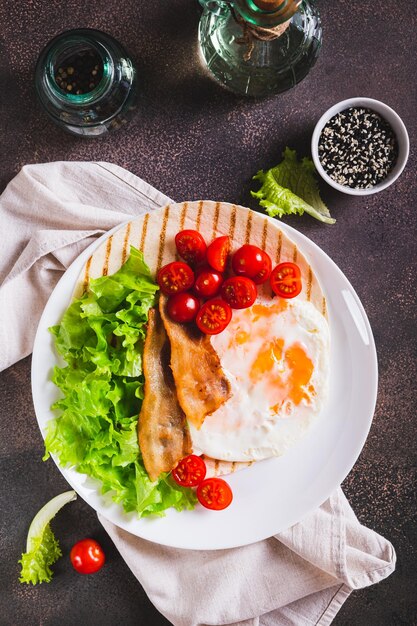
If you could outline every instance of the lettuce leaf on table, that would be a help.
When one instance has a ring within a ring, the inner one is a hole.
[[[264,208],[270,217],[280,217],[284,215],[309,213],[313,217],[328,224],[333,224],[336,220],[332,218],[328,209],[320,197],[317,181],[314,175],[315,169],[313,161],[305,157],[298,162],[296,151],[287,147],[283,154],[283,161],[276,166],[266,171],[260,170],[253,178],[260,181],[262,185],[258,191],[251,191],[251,195],[260,200],[259,205]]]
[[[196,500],[193,490],[179,487],[165,473],[156,481],[151,481],[145,469],[138,444],[137,431],[138,418],[143,398],[144,377],[142,371],[142,356],[149,308],[153,306],[158,287],[152,279],[141,252],[132,247],[130,257],[117,273],[91,280],[88,293],[73,301],[65,313],[60,324],[51,328],[57,350],[67,364],[64,368],[55,366],[52,379],[64,395],[51,407],[59,412],[59,417],[48,422],[45,443],[45,460],[51,453],[56,455],[63,466],[74,466],[78,471],[102,482],[102,493],[109,492],[114,501],[121,504],[126,512],[134,511],[139,516],[162,515],[169,506],[179,510],[193,508]]]
[[[50,526],[50,522],[63,506],[77,497],[75,491],[71,490],[58,495],[45,504],[38,512],[32,521],[28,531],[26,550],[19,562],[21,566],[20,582],[35,585],[44,582],[50,582],[53,576],[53,572],[50,567],[63,555],[59,543]]]

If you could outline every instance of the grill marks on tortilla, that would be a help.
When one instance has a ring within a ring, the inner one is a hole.
[[[277,264],[280,262],[282,245],[282,234],[281,229],[278,233],[278,240],[276,250],[275,263]]]
[[[109,259],[110,257],[112,245],[113,236],[110,236],[107,241],[105,256],[102,272],[102,276],[107,276],[108,274]]]
[[[93,258],[94,257],[90,256],[86,263],[84,276],[83,285],[83,294],[87,291],[90,280],[90,269]]]
[[[166,232],[169,216],[169,205],[167,205],[164,212],[163,220],[161,229],[159,247],[157,264],[156,271],[158,272],[162,265],[164,251]]]
[[[248,217],[246,225],[245,238],[244,242],[245,244],[249,244],[250,240],[250,236],[252,227],[252,213],[250,210],[248,213]]]
[[[234,236],[235,232],[236,222],[236,216],[237,210],[236,205],[232,205],[230,220],[229,235],[231,240],[233,241]]]
[[[146,213],[144,217],[141,234],[141,238],[139,246],[139,248],[142,253],[144,252],[144,248],[147,231],[148,223],[150,214]]]
[[[297,262],[298,250],[296,245],[294,245],[292,260],[294,264],[295,263]]]
[[[231,394],[230,384],[224,373],[218,356],[211,343],[209,336],[202,333],[193,325],[178,324],[170,320],[166,313],[166,304],[167,298],[161,294],[159,302],[159,309],[171,346],[171,367],[174,379],[179,403],[187,418],[197,429],[201,427],[206,417],[214,412],[230,398]]]
[[[213,239],[216,237],[218,224],[220,212],[220,204],[221,203],[217,202],[214,209],[213,225],[212,238]]]
[[[261,245],[261,249],[265,251],[267,238],[268,228],[268,223],[267,219],[265,219],[263,225],[262,234]]]
[[[181,211],[179,229],[180,231],[184,230],[185,221],[188,205],[188,203],[184,201],[183,206]]]
[[[199,201],[198,206],[196,221],[196,230],[199,231],[200,231],[201,218],[203,209],[204,202],[203,201]]]
[[[131,227],[131,223],[129,222],[126,227],[126,229],[123,244],[122,254],[122,258],[121,262],[123,266],[127,258],[127,254],[128,250],[129,242]]]
[[[184,414],[178,402],[172,373],[169,366],[170,358],[170,347],[167,335],[159,313],[157,309],[150,309],[143,358],[143,367],[145,379],[144,396],[138,423],[139,444],[146,470],[152,480],[156,480],[161,473],[171,471],[183,457],[191,453],[192,449],[190,437]]]
[[[311,299],[311,293],[313,277],[312,272],[311,266],[308,266],[307,286],[306,287],[306,295],[307,301],[310,301]]]

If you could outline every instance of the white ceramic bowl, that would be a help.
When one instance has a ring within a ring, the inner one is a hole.
[[[323,180],[336,189],[344,193],[352,195],[361,196],[371,195],[389,187],[399,176],[403,170],[408,159],[409,151],[409,137],[405,126],[402,120],[394,110],[382,102],[374,99],[360,97],[356,97],[339,102],[326,111],[319,120],[316,125],[313,133],[311,145],[312,157],[316,168]],[[398,156],[394,167],[384,180],[371,188],[367,189],[357,189],[342,185],[334,181],[326,172],[322,166],[319,157],[318,148],[320,136],[323,128],[330,119],[342,111],[352,107],[361,107],[370,109],[381,115],[391,126],[396,136],[398,144]]]

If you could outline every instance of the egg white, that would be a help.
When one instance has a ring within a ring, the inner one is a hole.
[[[220,460],[231,461],[255,461],[281,455],[301,437],[315,418],[320,414],[328,393],[330,335],[327,321],[310,302],[298,300],[263,300],[247,310],[233,310],[233,320],[223,332],[210,338],[232,387],[232,396],[224,405],[206,419],[199,431],[189,422],[194,451]]]

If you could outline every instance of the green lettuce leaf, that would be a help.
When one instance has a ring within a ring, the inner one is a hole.
[[[151,481],[144,467],[137,439],[138,418],[143,398],[144,377],[142,371],[142,354],[149,308],[154,305],[158,287],[153,281],[141,252],[132,247],[128,260],[115,274],[91,280],[89,292],[71,303],[59,325],[51,328],[57,350],[66,362],[67,366],[54,368],[52,379],[62,392],[62,396],[52,407],[60,415],[48,423],[45,442],[45,460],[51,453],[56,455],[63,466],[71,466],[102,483],[102,493],[109,493],[114,501],[120,503],[126,512],[136,512],[137,516],[162,515],[169,506],[179,510],[193,508],[196,500],[193,490],[179,487],[164,474],[156,481]]]
[[[54,536],[49,524],[45,528],[41,537],[39,537],[34,547],[33,551],[22,554],[22,559],[18,562],[22,564],[21,575],[19,579],[20,582],[36,584],[44,582],[51,582],[53,574],[51,567],[62,555],[58,540]]]
[[[35,585],[44,582],[50,582],[52,578],[53,574],[51,567],[62,555],[58,540],[56,538],[50,526],[50,522],[56,514],[63,506],[77,497],[75,492],[71,490],[55,497],[43,506],[33,519],[28,531],[26,550],[19,562],[21,565],[21,574],[19,580],[21,582]]]
[[[315,218],[328,224],[333,224],[336,220],[331,217],[328,209],[321,199],[315,174],[315,167],[311,159],[305,158],[298,162],[296,151],[287,147],[283,154],[283,161],[276,166],[266,171],[260,170],[253,178],[260,181],[262,185],[258,191],[251,191],[251,195],[260,200],[259,205],[265,209],[270,217],[281,217],[285,215],[297,214],[302,215],[305,211]]]

